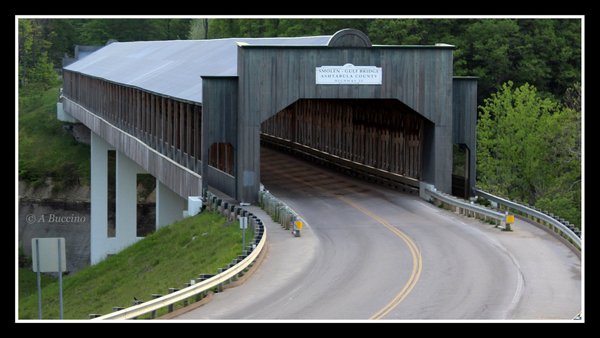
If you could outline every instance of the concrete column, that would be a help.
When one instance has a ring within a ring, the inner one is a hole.
[[[156,229],[157,229],[174,222],[182,218],[184,209],[186,204],[186,200],[182,198],[163,184],[157,179],[156,182]]]
[[[91,132],[91,161],[90,165],[91,169],[90,195],[91,199],[90,226],[91,226],[90,237],[90,256],[91,264],[96,264],[105,258],[108,250],[107,235],[108,219],[108,155],[107,157],[108,150],[113,149],[102,138],[93,132]]]
[[[117,252],[137,241],[137,173],[146,173],[141,167],[122,153],[118,151],[116,153],[116,231],[115,242],[112,247],[113,252]]]

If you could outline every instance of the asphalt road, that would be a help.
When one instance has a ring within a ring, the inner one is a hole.
[[[581,261],[572,251],[546,232],[529,223],[517,221],[512,232],[503,232],[488,224],[459,216],[425,202],[415,196],[405,194],[342,175],[275,151],[262,148],[262,182],[267,189],[283,200],[305,218],[308,223],[300,238],[295,238],[275,224],[267,224],[269,240],[267,256],[254,275],[243,285],[216,295],[210,303],[182,315],[176,319],[539,319],[572,319],[581,309]]]

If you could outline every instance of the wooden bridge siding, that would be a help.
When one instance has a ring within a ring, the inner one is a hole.
[[[74,73],[65,70],[65,95],[72,98],[117,126],[134,135],[155,148],[160,148],[156,143],[161,140],[166,143],[169,156],[183,164],[199,159],[199,151],[194,152],[190,149],[199,148],[200,137],[194,138],[194,131],[200,131],[201,109],[199,105],[167,98],[135,88],[127,87]],[[181,150],[178,152],[172,149]]]
[[[244,108],[255,109],[262,122],[280,111],[299,98],[345,98],[350,99],[369,98],[393,98],[399,100],[429,120],[437,124],[451,123],[452,77],[452,49],[426,48],[360,48],[348,49],[326,48],[280,48],[264,46],[246,46],[239,49],[238,70],[240,77],[240,84],[244,91],[241,96],[249,98],[249,102],[243,103]],[[345,63],[352,63],[356,65],[375,65],[383,68],[383,85],[315,85],[315,67],[326,65],[341,65]]]
[[[452,47],[411,48],[401,47],[346,48],[253,46],[238,47],[239,103],[239,134],[237,151],[238,155],[237,171],[246,170],[246,176],[238,182],[239,199],[252,201],[258,189],[260,174],[258,159],[260,124],[301,98],[314,99],[395,99],[402,102],[432,123],[424,127],[430,129],[423,138],[423,148],[428,152],[421,169],[409,166],[405,170],[422,173],[422,179],[433,184],[442,191],[451,192],[452,144]],[[371,65],[381,67],[383,72],[382,85],[315,85],[315,68],[324,65],[343,65],[350,62],[357,66]],[[350,134],[356,143],[364,141],[370,131],[364,126]],[[317,133],[321,130],[317,126],[315,130],[306,130],[305,141],[309,143],[321,138]],[[364,149],[360,149],[354,154],[363,161],[374,161],[365,157]],[[412,163],[416,165],[414,150],[406,136]],[[377,140],[370,138],[369,143]],[[354,149],[345,149],[352,153]],[[366,147],[374,145],[365,143]]]
[[[202,94],[204,103],[203,107],[202,122],[203,129],[201,135],[201,158],[204,158],[202,172],[204,178],[203,187],[207,189],[209,185],[231,196],[236,196],[236,177],[238,173],[234,159],[242,157],[247,158],[252,155],[242,153],[237,149],[238,139],[238,129],[246,128],[238,123],[238,77],[202,77],[203,85]],[[211,146],[216,143],[232,144],[233,148],[233,154],[219,154],[215,156],[214,151],[219,146],[213,147],[213,153],[210,152]],[[259,155],[254,161],[260,161]],[[223,155],[223,159],[218,158]],[[207,160],[212,157],[212,161]]]
[[[78,111],[81,118],[83,114],[78,105],[109,122],[112,126],[132,135],[140,141],[183,166],[199,174],[201,170],[200,150],[201,146],[201,125],[202,107],[195,103],[179,101],[135,88],[125,86],[65,70],[63,76],[64,80],[63,95],[71,101],[67,106]],[[140,143],[134,147],[132,144],[122,144],[121,148],[114,147],[121,150],[156,177],[183,197],[186,191],[193,191],[197,194],[200,188],[195,188],[193,181],[201,182],[199,176],[192,180],[185,171],[165,159],[159,160],[161,156],[143,148]],[[157,170],[149,170],[153,161],[157,166]],[[135,155],[134,148],[140,150],[141,155]],[[183,175],[181,180],[174,176]],[[112,135],[116,132],[106,132]]]
[[[453,80],[453,143],[458,144],[465,144],[469,149],[469,184],[471,188],[475,188],[476,172],[476,135],[477,113],[477,78],[467,77],[455,77]]]
[[[341,100],[312,100],[302,99],[262,123],[262,133],[267,134],[298,143],[359,163],[420,180],[421,174],[421,159],[423,136],[423,118],[395,100]]]
[[[199,174],[193,173],[176,164],[171,160],[167,159],[165,156],[153,151],[140,140],[125,133],[120,129],[111,124],[106,122],[94,113],[85,108],[68,98],[65,98],[63,103],[66,111],[68,112],[105,140],[117,150],[123,153],[137,163],[149,173],[154,176],[183,198],[200,195],[201,189],[201,184],[202,180]]]

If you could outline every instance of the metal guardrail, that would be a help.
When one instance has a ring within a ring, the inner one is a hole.
[[[266,190],[265,191],[261,184],[261,190],[259,191],[258,204],[274,221],[279,223],[286,230],[292,229],[294,235],[299,236],[299,232],[295,227],[295,221],[302,221],[304,225],[306,222],[293,210],[286,204]]]
[[[201,293],[209,291],[220,286],[241,274],[252,265],[264,248],[266,243],[266,231],[261,221],[255,216],[248,212],[244,211],[249,215],[249,222],[257,227],[257,233],[260,238],[259,242],[249,245],[250,251],[246,257],[226,270],[216,275],[187,287],[169,294],[126,308],[101,316],[93,318],[92,320],[119,320],[136,318],[143,315],[151,313],[159,309],[167,307],[172,310],[172,305],[178,302],[186,300]],[[234,206],[230,206],[208,191],[205,203],[213,209],[218,211],[230,218],[240,213],[241,208]]]
[[[579,250],[581,247],[580,231],[566,222],[566,224],[543,212],[534,209],[491,194],[481,190],[475,189],[477,195],[505,207],[505,209],[510,210],[516,213],[524,216],[531,220],[535,221],[540,224],[547,227],[564,238],[572,244],[576,245]]]
[[[506,217],[505,213],[500,212],[466,201],[438,191],[432,186],[424,188],[429,196],[433,199],[451,206],[460,214],[485,220],[493,220],[496,225],[501,225],[506,226]]]

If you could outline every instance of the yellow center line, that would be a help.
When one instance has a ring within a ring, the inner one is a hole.
[[[370,319],[381,319],[394,309],[399,303],[401,303],[412,290],[416,284],[420,276],[422,269],[422,257],[418,248],[412,239],[407,235],[392,225],[384,219],[374,214],[367,209],[342,196],[336,196],[337,198],[375,220],[381,224],[404,241],[407,245],[411,254],[413,266],[410,277],[402,289],[391,301],[369,318]]]
[[[363,213],[381,224],[405,242],[412,256],[412,270],[408,280],[404,286],[396,296],[391,301],[369,318],[370,319],[375,320],[383,318],[405,299],[412,290],[419,279],[422,269],[422,257],[417,246],[409,236],[395,227],[387,221],[367,209],[344,197],[343,196],[335,195],[321,187],[311,184],[292,176],[284,174],[280,175],[287,177],[291,180],[308,186],[312,188],[333,196]]]

